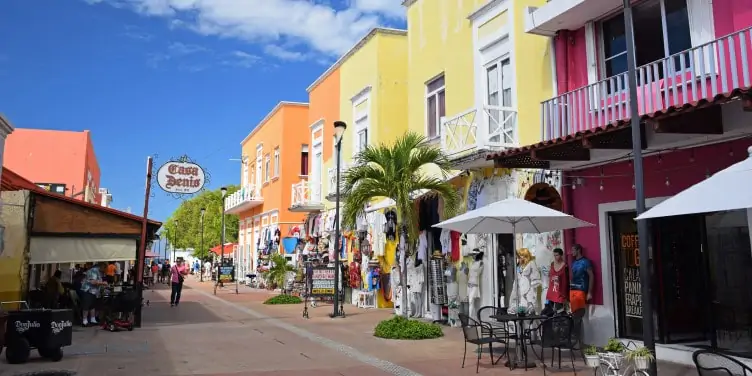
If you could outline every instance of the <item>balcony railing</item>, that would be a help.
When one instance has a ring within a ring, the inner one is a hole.
[[[226,197],[225,202],[225,209],[227,214],[236,214],[262,204],[263,200],[260,190],[254,185],[244,185],[241,189]]]
[[[506,107],[484,105],[480,111],[474,108],[448,119],[442,119],[442,128],[441,145],[443,150],[453,159],[464,157],[478,151],[496,150],[517,145],[517,109]]]
[[[711,100],[720,94],[729,95],[734,89],[750,87],[752,80],[751,68],[752,62],[752,27],[637,68],[637,106],[640,115],[651,114],[703,100]],[[628,90],[627,74],[623,73],[542,102],[542,118],[541,131],[544,141],[589,130],[630,119],[630,100]]]
[[[322,199],[322,184],[317,182],[310,182],[306,180],[302,180],[299,182],[292,185],[291,193],[292,193],[290,210],[293,211],[297,210],[302,211],[320,210],[323,206]]]
[[[327,170],[328,186],[327,193],[327,197],[336,196],[336,167],[332,167]],[[351,162],[346,162],[342,161],[340,168],[340,184],[341,190],[344,185],[344,175],[349,168],[354,164]]]

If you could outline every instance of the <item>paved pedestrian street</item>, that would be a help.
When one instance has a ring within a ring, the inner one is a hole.
[[[390,316],[389,310],[363,310],[346,306],[347,318],[330,320],[331,305],[322,305],[310,309],[310,320],[302,319],[302,305],[266,306],[261,303],[274,293],[241,286],[236,296],[234,285],[223,288],[214,297],[211,282],[201,283],[190,278],[184,290],[180,307],[169,308],[169,290],[165,287],[145,291],[145,297],[151,304],[144,308],[144,326],[138,330],[113,333],[94,328],[75,328],[74,345],[65,349],[65,358],[56,364],[34,357],[26,365],[10,365],[0,360],[0,376],[14,376],[49,370],[73,371],[78,375],[216,375],[339,375],[343,376],[398,375],[475,375],[474,355],[471,351],[465,370],[461,368],[463,343],[461,330],[447,327],[444,338],[424,341],[391,341],[372,337],[372,331],[377,321]],[[513,374],[542,375],[542,369],[511,371],[499,364],[492,368],[485,353],[481,363],[480,375],[509,375]],[[670,376],[689,375],[695,372],[682,367],[660,364],[660,374]],[[591,371],[578,362],[578,373],[588,375]],[[554,375],[570,375],[571,371],[554,370]]]

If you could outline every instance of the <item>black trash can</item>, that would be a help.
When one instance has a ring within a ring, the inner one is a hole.
[[[63,356],[62,347],[72,345],[72,333],[73,311],[69,309],[25,309],[27,310],[10,311],[8,315],[5,339],[7,361],[12,364],[21,364],[28,361],[31,349],[37,348],[40,356],[55,361],[61,360]]]

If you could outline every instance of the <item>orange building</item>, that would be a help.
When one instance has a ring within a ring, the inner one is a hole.
[[[239,216],[239,236],[238,275],[242,278],[246,273],[255,270],[259,243],[266,244],[263,240],[273,238],[277,229],[284,238],[297,226],[302,226],[305,215],[289,211],[293,201],[290,192],[290,187],[308,174],[310,137],[309,124],[309,107],[307,103],[280,102],[253,130],[241,143],[242,154],[241,175],[241,189],[227,197],[225,206],[227,214],[235,214]]]
[[[70,197],[74,197],[92,203],[100,203],[99,191],[100,183],[100,169],[91,139],[90,131],[84,130],[83,132],[17,128],[6,139],[3,165],[46,189]]]

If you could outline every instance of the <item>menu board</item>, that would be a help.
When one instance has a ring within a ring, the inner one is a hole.
[[[622,234],[620,237],[621,246],[622,250],[625,254],[625,261],[623,270],[624,296],[624,302],[625,316],[637,318],[642,318],[642,298],[641,283],[639,267],[639,240],[637,234]]]
[[[312,269],[311,286],[311,296],[316,297],[333,296],[335,288],[335,271],[334,267],[316,267]]]
[[[220,269],[220,276],[219,274],[220,281],[231,281],[233,280],[234,270],[234,266],[230,265],[224,265],[219,267]]]

